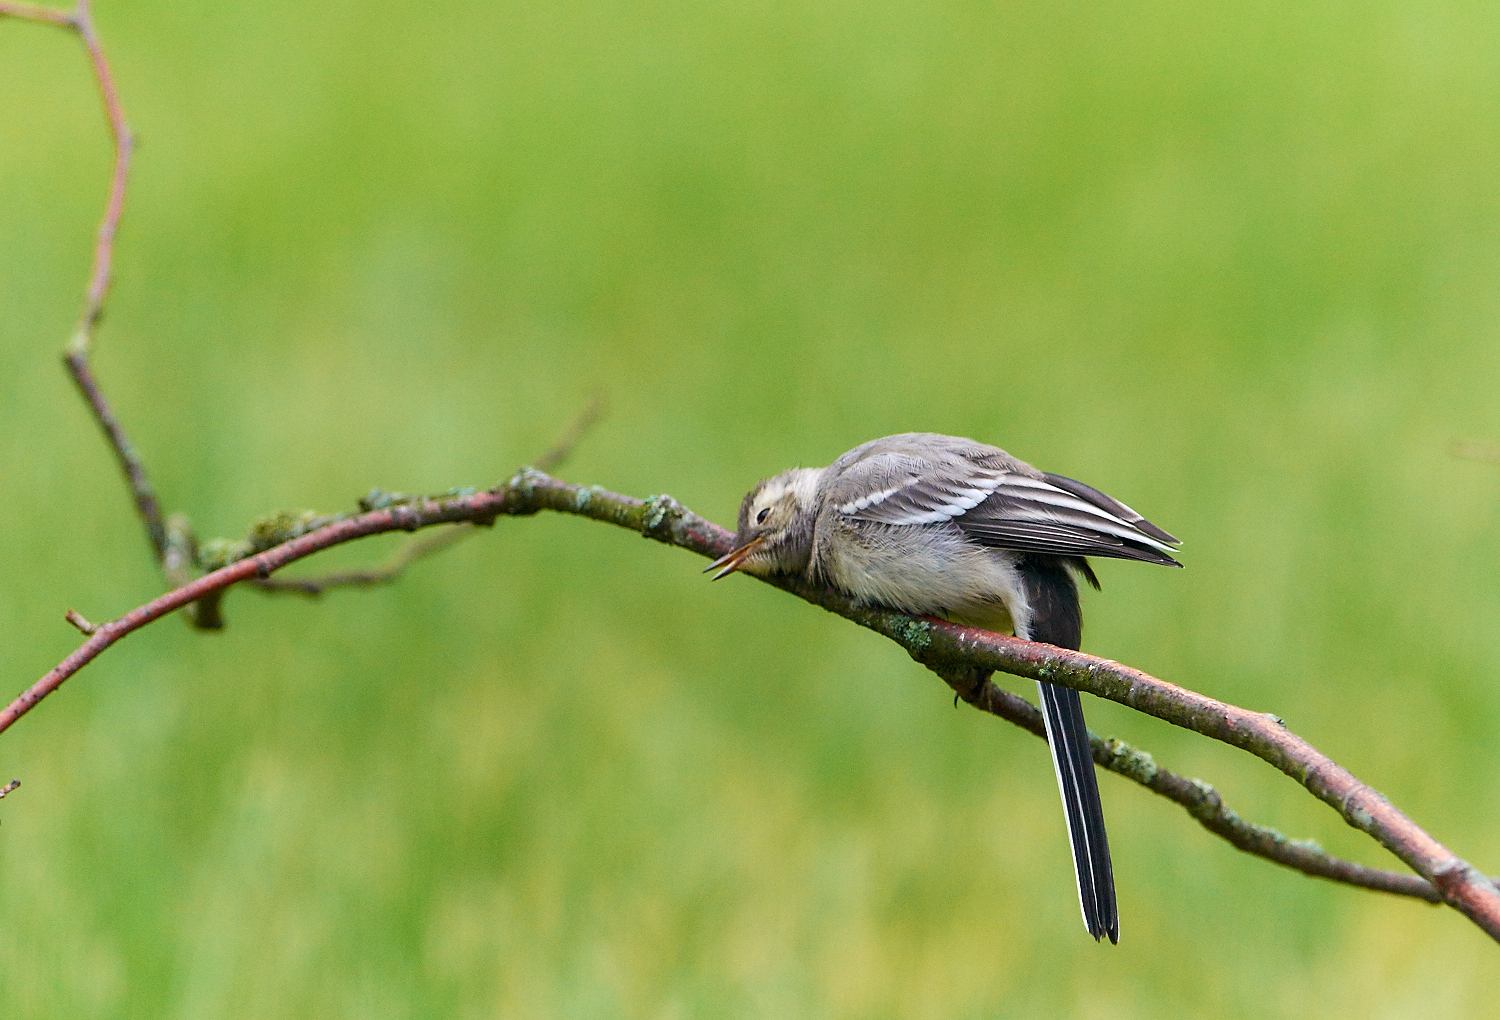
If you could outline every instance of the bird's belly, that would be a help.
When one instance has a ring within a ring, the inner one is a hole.
[[[1015,567],[1015,553],[976,547],[957,534],[912,534],[909,529],[896,527],[872,540],[838,543],[839,551],[821,564],[824,575],[836,587],[867,602],[921,615],[941,616],[956,622],[1004,633],[1015,633],[1018,618],[1024,628],[1029,617],[1024,588]]]

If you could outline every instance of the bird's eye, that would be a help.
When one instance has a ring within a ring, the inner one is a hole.
[[[760,510],[756,517],[756,524],[763,524],[770,513],[770,508],[768,507]]]

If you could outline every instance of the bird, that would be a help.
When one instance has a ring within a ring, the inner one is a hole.
[[[1038,470],[997,447],[964,438],[930,433],[904,433],[873,440],[848,451],[824,468],[795,468],[760,481],[742,499],[733,549],[708,566],[714,581],[738,571],[758,576],[791,575],[838,589],[862,603],[950,621],[1077,651],[1081,645],[1082,615],[1076,575],[1100,588],[1087,556],[1107,557],[1180,567],[1173,555],[1182,542],[1121,502],[1079,481]],[[1037,681],[1047,737],[1063,803],[1084,925],[1091,937],[1119,943],[1119,917],[1103,811],[1080,696],[1074,689]]]

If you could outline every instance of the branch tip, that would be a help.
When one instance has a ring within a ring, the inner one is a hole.
[[[607,400],[603,391],[597,391],[590,398],[588,402],[550,449],[535,460],[532,467],[544,472],[551,472],[569,458],[580,441],[604,415],[607,409]]]
[[[14,17],[21,20],[27,20],[50,24],[81,31],[80,23],[74,13],[39,6],[34,4],[21,2],[0,2],[0,17]]]
[[[65,620],[86,636],[92,636],[98,629],[98,625],[91,623],[75,610],[70,608],[65,615]]]

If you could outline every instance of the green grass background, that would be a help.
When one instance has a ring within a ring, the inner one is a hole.
[[[755,479],[899,430],[971,435],[1116,494],[1186,540],[1184,572],[1104,561],[1084,647],[1287,722],[1476,863],[1500,872],[1500,468],[1453,458],[1454,440],[1500,440],[1500,8],[1474,2],[696,3],[650,0],[100,3],[96,12],[140,146],[96,368],[166,500],[208,535],[232,535],[273,508],[345,509],[373,485],[414,492],[493,483],[544,448],[598,387],[612,408],[562,474],[637,495],[663,491],[723,522]],[[1081,930],[1052,772],[1040,741],[964,708],[892,644],[746,579],[708,586],[692,558],[582,519],[510,520],[389,587],[306,603],[235,592],[221,636],[165,620],[111,651],[0,740],[0,777],[24,782],[0,807],[0,1013],[9,1018],[1500,1017],[1497,947],[1454,912],[1316,882],[1233,851],[1172,806],[1113,776],[1102,777],[1124,917],[1121,946],[1095,946]],[[0,632],[8,697],[77,645],[62,611],[108,619],[157,594],[161,585],[109,455],[57,362],[85,280],[110,162],[107,137],[77,41],[54,29],[0,20]],[[1370,864],[1400,865],[1261,762],[1113,705],[1090,701],[1091,722],[1218,786],[1241,813]],[[371,562],[397,548],[394,538],[337,551],[311,567]]]

